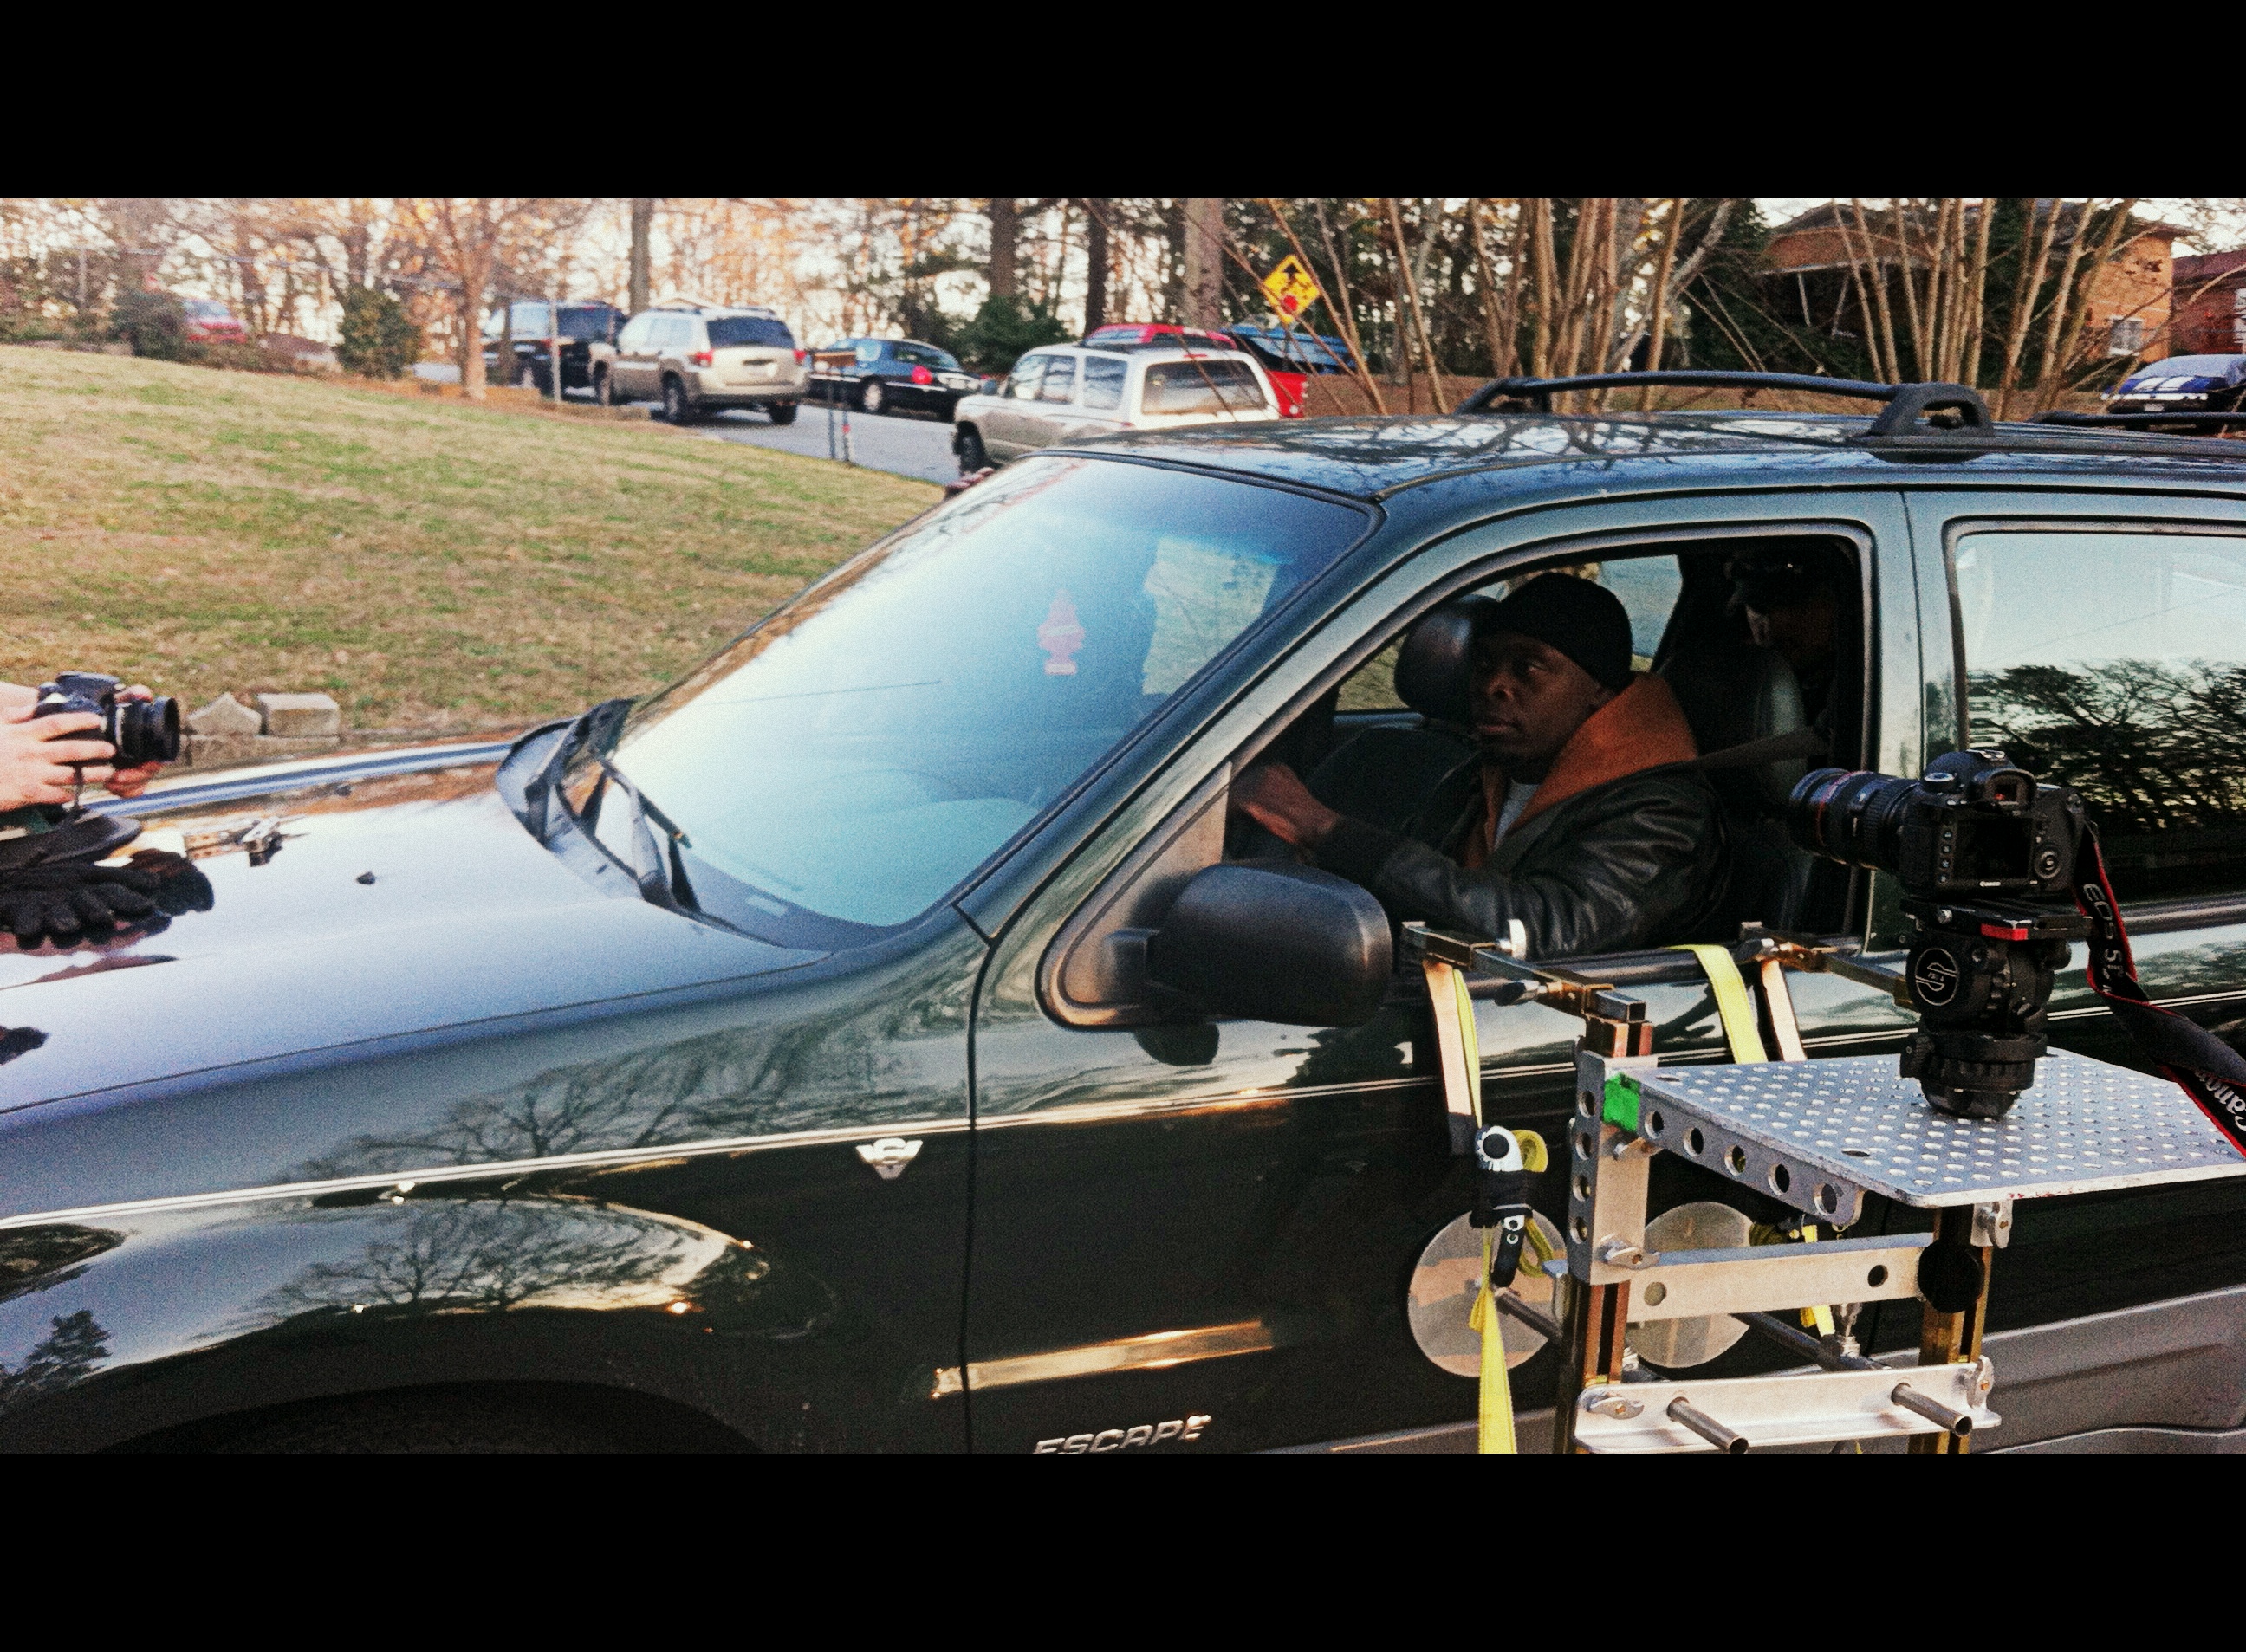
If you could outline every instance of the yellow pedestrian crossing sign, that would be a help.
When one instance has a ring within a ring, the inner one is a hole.
[[[1290,253],[1269,273],[1261,283],[1281,315],[1290,320],[1299,318],[1323,294],[1302,259]]]

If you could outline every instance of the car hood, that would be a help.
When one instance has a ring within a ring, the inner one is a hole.
[[[494,763],[479,761],[403,772],[355,773],[347,764],[277,778],[273,790],[209,803],[139,807],[146,847],[177,832],[194,858],[174,880],[187,910],[99,945],[24,953],[0,935],[0,1109],[372,1040],[745,976],[808,963],[820,955],[776,947],[593,887],[527,834],[493,789]],[[256,820],[282,819],[280,847],[261,864],[225,839]]]

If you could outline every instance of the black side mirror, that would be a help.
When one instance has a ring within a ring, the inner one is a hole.
[[[1359,1025],[1371,1019],[1382,1006],[1392,972],[1392,936],[1385,912],[1367,891],[1339,877],[1286,860],[1211,866],[1192,877],[1146,945],[1148,978],[1213,1015],[1321,1027]]]

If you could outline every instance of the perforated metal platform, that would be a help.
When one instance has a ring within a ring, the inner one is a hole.
[[[1853,1221],[1864,1191],[1919,1207],[1937,1207],[2246,1175],[2246,1163],[2174,1083],[2069,1053],[2055,1052],[2039,1064],[2037,1082],[2001,1119],[1966,1119],[1935,1112],[1915,1081],[1901,1078],[1894,1055],[1748,1065],[1638,1071],[1631,1074],[1643,1092],[1639,1132],[1661,1146],[1811,1213]]]

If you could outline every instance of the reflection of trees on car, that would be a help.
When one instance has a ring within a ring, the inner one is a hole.
[[[423,1129],[393,1135],[362,1135],[289,1172],[291,1180],[412,1171],[435,1164],[514,1162],[560,1156],[824,1126],[841,1117],[875,1129],[913,1118],[916,1008],[903,1006],[866,1027],[856,1059],[837,1062],[831,1029],[816,1024],[752,1033],[723,1031],[621,1058],[552,1069],[505,1091],[462,1099]]]
[[[639,1296],[660,1306],[728,1245],[724,1237],[642,1219],[620,1234],[611,1214],[591,1204],[539,1200],[496,1203],[439,1199],[408,1209],[399,1225],[345,1261],[314,1263],[269,1294],[263,1306],[289,1314],[319,1308],[459,1308],[499,1312],[541,1301],[577,1306],[632,1306]]]
[[[434,1197],[417,1200],[352,1254],[308,1265],[250,1307],[247,1317],[260,1323],[338,1309],[353,1313],[508,1312],[527,1309],[651,1309],[704,1314],[718,1329],[793,1338],[813,1331],[833,1314],[834,1295],[824,1284],[713,1228],[588,1200],[558,1196],[495,1200],[446,1196],[440,1189]],[[331,1220],[363,1220],[362,1210],[327,1213]]]
[[[0,1412],[63,1390],[92,1373],[108,1356],[107,1335],[89,1310],[83,1309],[52,1318],[51,1332],[31,1350],[21,1365],[12,1370],[0,1363]]]
[[[1975,743],[2002,747],[2014,761],[2049,782],[2074,786],[2093,812],[2120,894],[2133,899],[2193,893],[2207,868],[2222,867],[2246,854],[2246,667],[2199,660],[2179,665],[2139,658],[2101,663],[2093,673],[2037,663],[1970,675]]]

